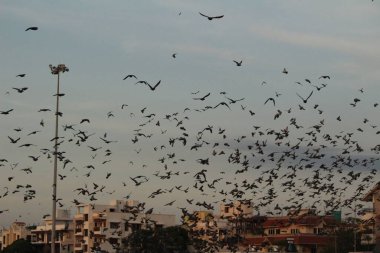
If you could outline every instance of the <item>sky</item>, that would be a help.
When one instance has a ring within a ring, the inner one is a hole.
[[[354,204],[342,204],[364,188],[363,193],[378,181],[379,136],[380,86],[380,32],[380,9],[377,1],[338,0],[334,1],[185,1],[173,0],[104,2],[96,0],[68,1],[5,1],[0,2],[0,112],[11,110],[8,114],[0,114],[0,157],[1,161],[0,195],[0,225],[8,225],[15,220],[38,224],[44,214],[51,212],[52,201],[53,163],[52,155],[54,131],[57,76],[50,74],[49,65],[65,64],[70,70],[60,75],[61,92],[59,125],[60,149],[64,156],[58,164],[58,197],[63,208],[75,210],[74,198],[83,203],[108,203],[110,199],[129,198],[147,202],[156,212],[178,214],[180,207],[186,206],[190,210],[205,210],[201,203],[212,203],[217,213],[219,203],[240,199],[251,199],[260,213],[270,212],[277,203],[285,207],[294,200],[306,207],[317,205],[322,213],[333,208],[345,210],[348,215]],[[323,193],[312,197],[311,185],[306,185],[304,180],[315,181],[314,187]],[[286,151],[295,152],[297,160],[287,156],[280,166],[278,160]],[[143,175],[147,182],[136,186],[132,178]],[[90,136],[83,143],[78,136],[79,130]],[[80,195],[78,188],[86,189],[95,195]],[[290,135],[277,141],[273,132]],[[253,189],[244,188],[244,181],[259,186]],[[146,81],[152,86],[161,81],[154,91],[140,81]],[[210,21],[199,13],[211,16],[224,16]],[[266,204],[268,192],[274,192],[275,197]],[[342,164],[332,166],[338,157],[344,157]],[[288,179],[294,180],[295,185],[285,189]],[[243,161],[248,161],[248,170],[236,173],[245,167]],[[324,163],[331,170],[317,170]],[[21,94],[14,88],[29,87]],[[317,152],[315,158],[308,157],[311,152]],[[36,31],[26,29],[33,26],[39,27]],[[208,158],[209,165],[199,163]],[[63,168],[63,161],[69,159],[69,163]],[[23,144],[34,144],[29,147],[19,147]],[[336,187],[330,192],[327,185]],[[242,189],[242,197],[235,193]],[[186,139],[186,146],[182,142],[180,137]],[[36,162],[30,156],[39,157]],[[301,100],[310,96],[306,103]],[[80,121],[88,118],[90,123]],[[43,108],[51,111],[39,112]],[[65,125],[73,128],[64,130]]]

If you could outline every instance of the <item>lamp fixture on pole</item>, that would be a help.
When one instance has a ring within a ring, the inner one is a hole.
[[[69,70],[64,64],[60,64],[57,66],[53,66],[50,64],[49,66],[51,70],[51,74],[56,75],[57,75],[57,82],[56,105],[56,110],[55,117],[56,115],[55,134],[54,157],[54,169],[53,182],[53,186],[52,203],[53,201],[52,210],[52,224],[51,245],[51,253],[55,253],[56,230],[56,213],[57,191],[57,166],[58,144],[58,119],[60,114],[59,109],[59,105],[60,79],[60,73],[68,72]]]

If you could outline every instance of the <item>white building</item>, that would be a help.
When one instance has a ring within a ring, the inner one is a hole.
[[[253,216],[253,211],[252,204],[248,202],[244,202],[236,201],[235,202],[227,204],[221,203],[220,206],[220,216],[224,218],[249,217]]]
[[[375,249],[376,252],[380,252],[380,182],[379,182],[361,199],[364,201],[368,202],[372,202],[373,206],[373,218],[375,226],[374,227],[374,234],[376,246]]]
[[[12,223],[8,229],[3,228],[1,232],[1,237],[0,241],[1,249],[2,250],[10,245],[15,241],[20,239],[24,239],[28,241],[31,241],[31,231],[27,228],[26,223],[22,222],[17,222],[17,221]]]
[[[70,253],[74,252],[74,230],[73,219],[71,216],[70,210],[57,210],[56,217],[56,243],[55,241],[56,248],[56,252],[61,253]],[[49,216],[44,218],[43,223],[32,230],[32,243],[40,248],[44,247],[48,247],[50,250],[51,244],[52,218]]]
[[[74,253],[80,253],[98,251],[116,252],[118,248],[122,247],[122,239],[128,236],[134,230],[140,229],[147,225],[149,221],[153,222],[156,227],[167,227],[176,225],[175,215],[163,214],[155,214],[144,211],[144,205],[140,204],[136,201],[130,200],[112,200],[109,205],[88,204],[77,206],[77,212],[74,218]]]

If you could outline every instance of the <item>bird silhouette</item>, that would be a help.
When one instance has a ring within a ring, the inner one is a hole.
[[[161,82],[161,80],[160,80],[153,86],[152,86],[148,83],[145,84],[148,86],[149,86],[150,90],[154,91],[158,86]]]
[[[215,19],[219,19],[224,17],[224,15],[214,16],[210,16],[203,14],[200,12],[199,13],[200,15],[207,18],[207,19],[211,21],[211,20]]]
[[[237,66],[242,66],[242,59],[240,62],[233,60],[233,61],[236,65]]]
[[[6,111],[0,111],[0,114],[5,115],[7,115],[15,109],[10,109]]]
[[[209,96],[210,96],[211,93],[207,93],[205,96],[198,98],[193,98],[193,100],[199,100],[203,101]]]
[[[128,78],[133,78],[137,79],[137,77],[135,75],[131,74],[130,74],[126,76],[122,79],[125,80]]]
[[[272,101],[274,106],[275,106],[275,99],[271,97],[267,99],[264,104],[265,105],[268,101]]]
[[[30,30],[35,31],[39,29],[38,27],[32,26],[33,27],[29,27],[24,31],[29,31]]]
[[[313,91],[311,91],[311,92],[307,98],[306,99],[301,96],[297,93],[296,93],[298,97],[300,97],[302,99],[303,103],[307,103],[308,99],[310,98],[313,93]]]
[[[22,93],[28,89],[28,87],[18,88],[13,87],[12,89],[16,90],[18,93]]]

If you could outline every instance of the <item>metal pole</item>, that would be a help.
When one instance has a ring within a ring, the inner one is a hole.
[[[356,230],[356,224],[357,226],[356,217],[356,206],[357,208],[356,203],[356,202],[355,200],[354,213],[355,211],[354,216],[354,252],[356,252],[356,248],[357,248],[356,242],[357,238],[355,237],[357,237]]]
[[[57,188],[57,166],[58,144],[58,129],[59,107],[59,99],[60,77],[59,72],[58,70],[57,77],[57,83],[56,104],[56,114],[55,131],[55,135],[54,156],[54,165],[53,186],[53,194],[52,198],[53,202],[52,213],[52,226],[51,245],[51,253],[55,253],[55,249],[56,227],[56,210]]]

